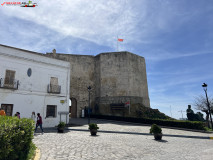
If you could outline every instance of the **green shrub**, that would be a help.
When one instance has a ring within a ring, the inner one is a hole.
[[[36,152],[36,147],[34,143],[31,143],[29,152],[26,158],[26,160],[33,160],[35,158]]]
[[[90,130],[93,129],[98,129],[100,128],[96,125],[98,124],[92,123],[89,124],[89,128]]]
[[[60,128],[64,128],[65,126],[65,122],[60,122],[57,127]]]
[[[205,124],[203,122],[197,121],[188,121],[176,120],[156,119],[142,118],[124,117],[115,116],[99,115],[91,115],[91,118],[96,118],[105,119],[114,120],[130,122],[138,123],[149,124],[155,124],[163,126],[175,127],[182,128],[192,129],[201,130],[205,130]]]
[[[133,104],[132,107],[133,108],[131,113],[133,114],[129,116],[131,117],[142,118],[158,119],[165,119],[176,120],[172,118],[159,111],[158,109],[154,109],[147,107],[143,106],[145,105],[139,104]]]
[[[8,159],[13,160],[17,159],[21,160],[26,159],[26,157],[30,149],[31,143],[32,145],[32,141],[34,130],[34,121],[30,119],[26,119],[26,118],[19,119],[16,117],[4,116],[0,116],[0,160]]]
[[[153,124],[150,129],[150,133],[158,134],[156,133],[162,133],[162,129],[158,126],[159,125]]]

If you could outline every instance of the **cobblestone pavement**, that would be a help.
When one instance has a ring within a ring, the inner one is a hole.
[[[92,119],[91,122],[98,123],[100,130],[96,136],[90,136],[88,129],[87,121],[84,119],[72,119],[71,123],[78,124],[82,124],[71,127],[63,134],[56,133],[56,130],[48,130],[43,134],[37,133],[33,141],[41,151],[41,160],[88,160],[92,159],[99,160],[164,160],[213,160],[213,139],[206,139],[209,137],[213,137],[213,133],[204,133],[170,129],[162,128],[164,136],[162,141],[155,141],[153,135],[149,134],[150,126],[145,126],[127,123],[118,123],[110,121],[96,120]]]

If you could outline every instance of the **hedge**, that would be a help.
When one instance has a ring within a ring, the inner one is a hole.
[[[93,115],[95,114],[91,115],[91,118],[95,118],[104,119],[113,120],[129,122],[139,123],[148,124],[155,124],[163,126],[175,127],[182,128],[192,129],[201,130],[205,130],[205,126],[203,122],[195,121],[190,121],[172,120],[156,119],[142,118],[124,117],[115,116],[99,115]]]
[[[31,146],[33,137],[34,129],[34,121],[30,119],[25,118],[19,119],[16,117],[4,116],[0,116],[0,160],[8,160],[6,159],[15,160],[25,160],[27,156]]]

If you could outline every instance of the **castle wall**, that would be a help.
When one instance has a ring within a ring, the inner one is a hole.
[[[99,107],[99,112],[103,114],[113,114],[110,108],[110,104],[115,103],[124,103],[128,101],[132,104],[140,103],[141,104],[143,103],[145,107],[150,107],[147,82],[145,62],[144,58],[134,54],[127,52],[114,52],[110,53],[102,53],[97,56],[96,64],[95,69],[96,67],[96,74],[98,75],[96,78],[96,96],[96,102]]]
[[[150,107],[147,82],[146,71],[145,59],[137,55],[127,52],[112,52],[110,53],[102,53],[96,56],[80,55],[76,55],[47,53],[47,57],[48,56],[58,59],[64,60],[70,62],[71,69],[70,86],[70,98],[75,98],[77,101],[77,116],[79,117],[81,114],[81,110],[86,106],[88,106],[88,92],[87,88],[89,85],[92,87],[91,94],[91,105],[93,109],[96,113],[107,114],[113,114],[110,108],[110,104],[115,103],[124,103],[128,101],[132,104],[140,103],[147,107]]]

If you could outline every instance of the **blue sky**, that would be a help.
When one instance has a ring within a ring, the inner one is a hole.
[[[34,8],[25,8],[17,6],[0,5],[0,15],[1,19],[0,26],[0,44],[7,45],[43,53],[50,52],[54,48],[60,53],[97,55],[102,52],[107,52],[116,51],[117,39],[117,35],[125,41],[119,43],[119,51],[128,51],[142,56],[146,59],[148,84],[151,107],[156,108],[170,116],[170,105],[173,118],[178,118],[182,117],[180,110],[186,110],[189,103],[193,107],[194,98],[199,95],[204,95],[201,85],[204,82],[208,84],[208,93],[211,97],[213,93],[213,4],[212,0],[123,0],[56,0],[52,1],[42,0],[34,0],[33,2],[39,5]],[[4,2],[11,2],[8,0],[0,0],[1,4]]]

